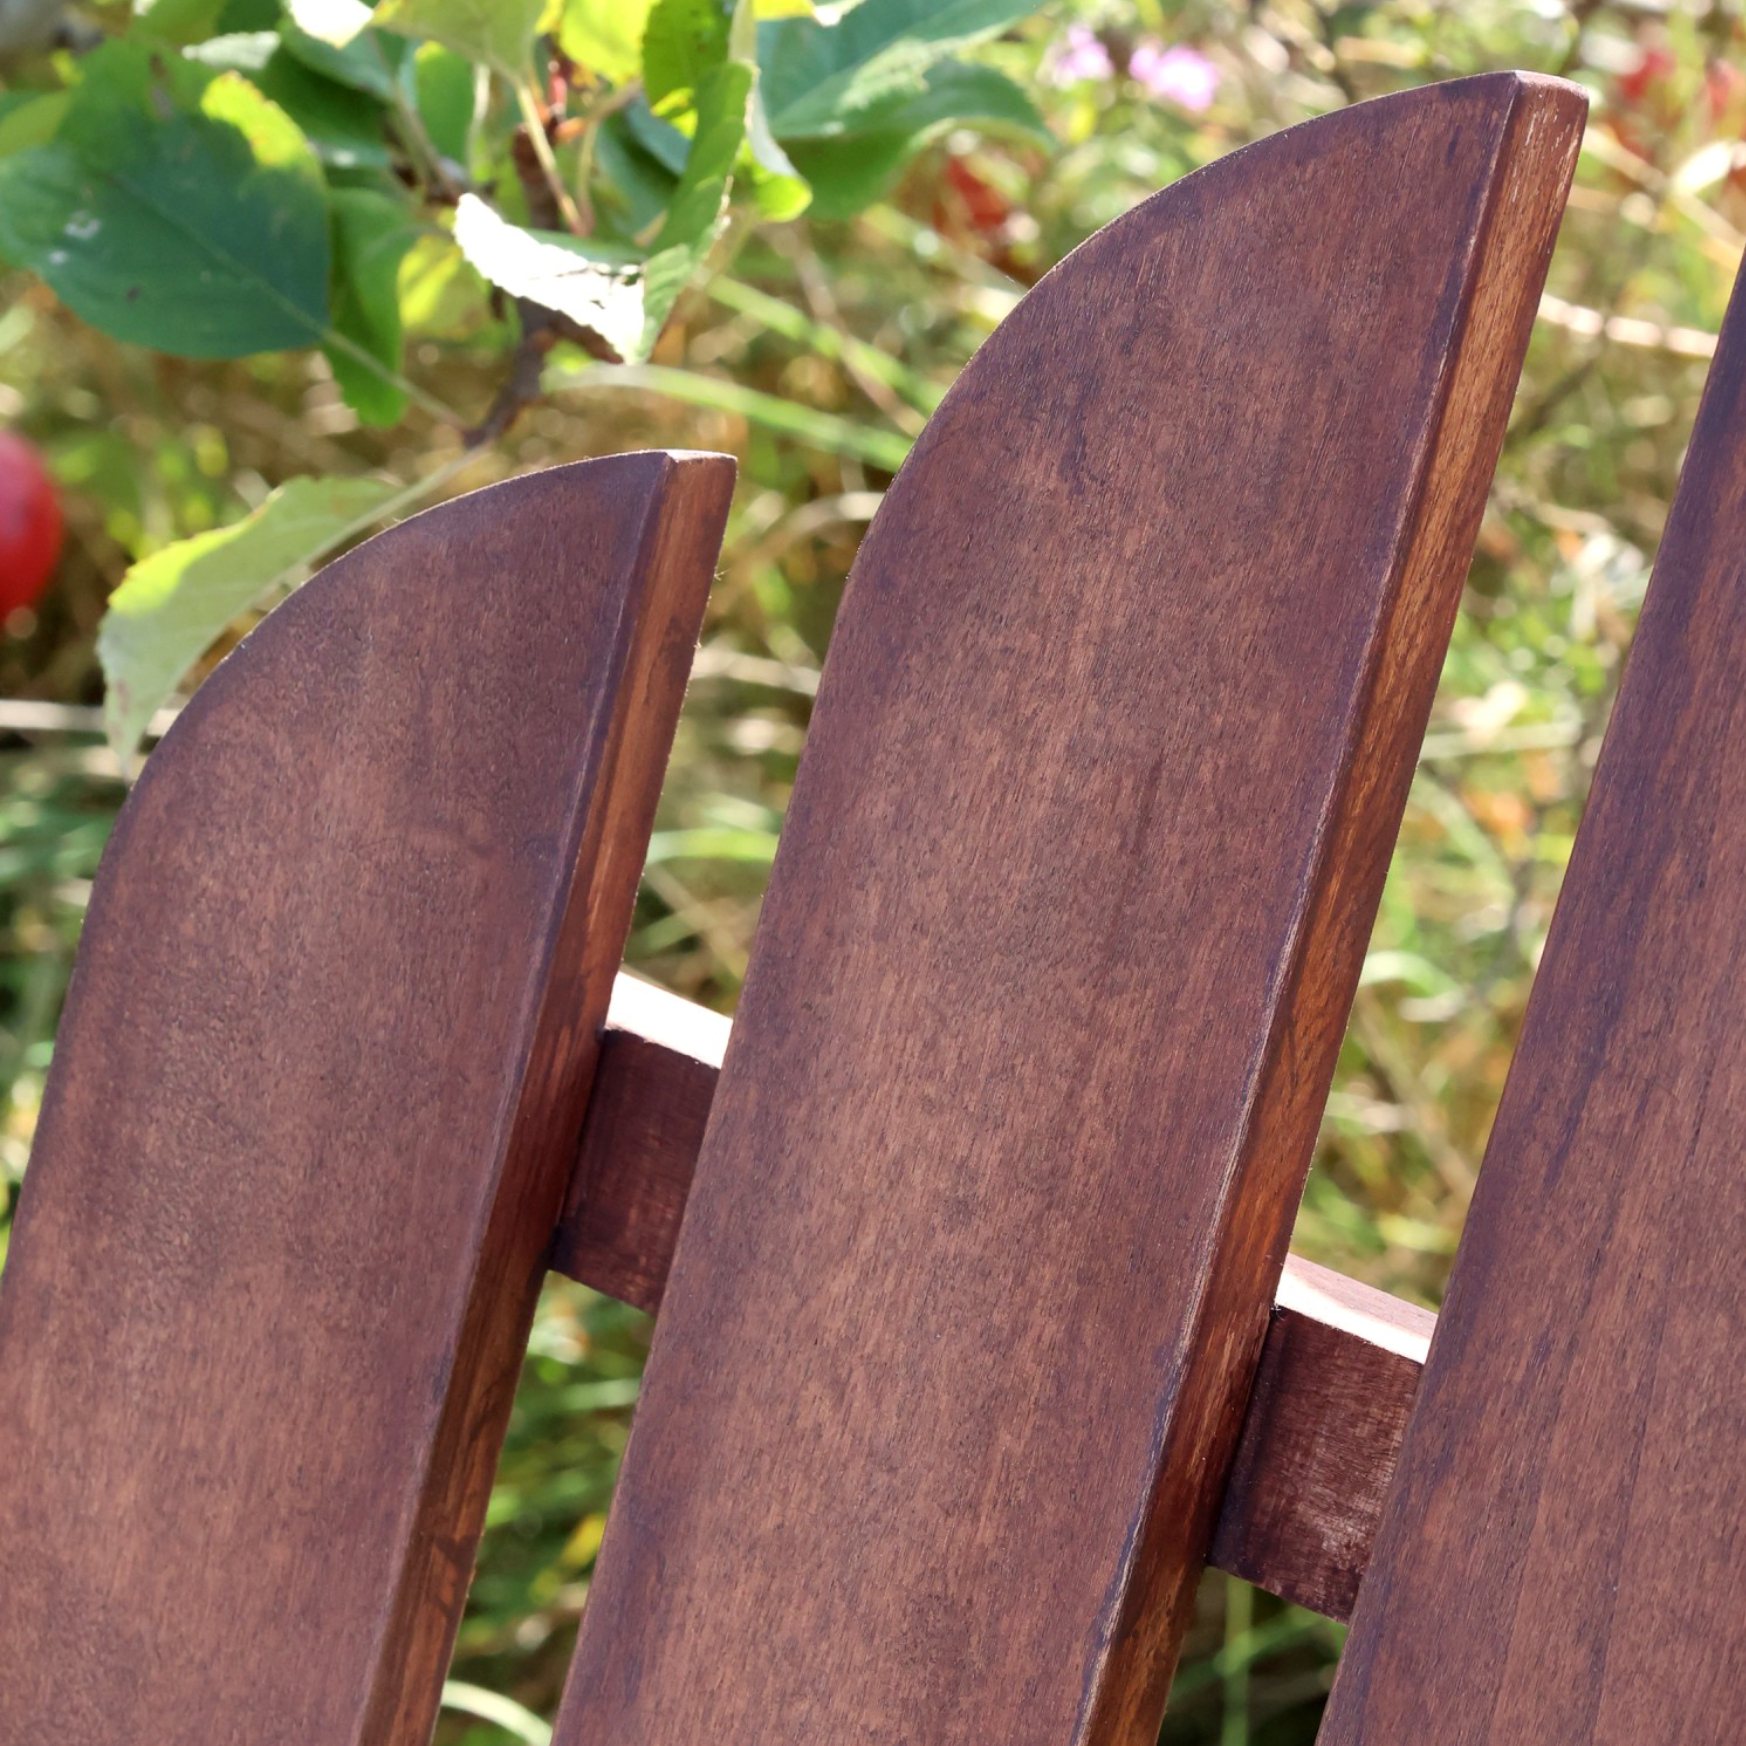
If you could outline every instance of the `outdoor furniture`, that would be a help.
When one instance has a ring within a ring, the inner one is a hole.
[[[1746,769],[1736,717],[1746,693],[1746,315],[1731,316],[1438,1332],[1428,1314],[1286,1255],[1286,1244],[1582,133],[1582,93],[1557,81],[1493,74],[1350,108],[1218,161],[1109,226],[1040,284],[965,371],[896,480],[862,547],[836,633],[734,1027],[616,974],[732,483],[726,458],[642,453],[551,470],[422,514],[331,565],[222,664],[145,767],[100,872],[0,1294],[0,1744],[406,1746],[429,1737],[533,1309],[548,1264],[659,1313],[652,1357],[555,1738],[560,1746],[1138,1746],[1154,1737],[1198,1574],[1209,1561],[1354,1626],[1322,1738],[1333,1746],[1732,1743],[1746,1692],[1741,1631],[1746,1195]]]

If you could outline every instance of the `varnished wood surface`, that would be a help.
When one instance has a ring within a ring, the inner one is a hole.
[[[427,1742],[551,1230],[556,1219],[732,480],[726,459],[645,454],[565,468],[481,493],[408,522],[332,565],[240,647],[185,710],[127,802],[97,882],[0,1293],[0,1739],[7,1746],[351,1746]]]
[[[1283,1598],[1343,1621],[1348,1616],[1366,1563],[1434,1321],[1430,1313],[1293,1255],[1287,1257],[1208,1562]],[[580,1160],[554,1250],[553,1267],[595,1288],[654,1312],[659,1307],[728,1032],[728,1020],[626,975],[616,985],[584,1124]]]
[[[1746,1715],[1746,1561],[1741,1540],[1746,1507],[1746,1171],[1746,603],[1746,292],[1736,288],[1494,1131],[1322,1739],[1330,1746],[1519,1746],[1733,1746]]]
[[[924,435],[864,543],[837,630],[655,1336],[653,1355],[557,1728],[558,1746],[746,1746],[830,1739],[888,1746],[1102,1746],[1150,1739],[1239,1428],[1299,1190],[1581,129],[1574,89],[1499,75],[1357,107],[1236,154],[1137,209],[1047,278],[974,361]]]

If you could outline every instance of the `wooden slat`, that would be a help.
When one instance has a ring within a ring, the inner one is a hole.
[[[1746,1708],[1746,1563],[1740,1543],[1746,1476],[1746,1177],[1740,1158],[1746,1095],[1746,290],[1736,288],[1489,1149],[1322,1739],[1331,1743],[1586,1746],[1735,1743]]]
[[[403,1746],[427,1742],[631,903],[732,481],[726,459],[645,454],[567,468],[493,489],[416,518],[340,560],[265,623],[202,688],[150,761],[118,824],[90,909],[0,1294],[0,1731],[6,1745]]]
[[[1288,1232],[1577,145],[1583,99],[1573,88],[1499,75],[1355,108],[1228,158],[1116,223],[1034,292],[965,372],[902,472],[864,543],[841,615],[691,1195],[556,1737],[561,1746],[739,1746],[816,1738],[1090,1746],[1143,1740],[1156,1723],[1261,1345]]]
[[[1413,1401],[1433,1315],[1291,1254],[1286,1261],[1208,1562],[1281,1597],[1342,1621],[1349,1616]],[[727,1019],[624,975],[616,985],[583,1129],[578,1168],[552,1257],[556,1270],[646,1310],[658,1310],[729,1030]]]

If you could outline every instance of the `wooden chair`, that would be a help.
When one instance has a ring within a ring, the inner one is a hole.
[[[1733,1741],[1746,1685],[1738,1621],[1746,1179],[1733,1156],[1746,1112],[1746,776],[1733,721],[1746,690],[1746,314],[1731,316],[1443,1317],[1431,1317],[1285,1254],[1288,1235],[1579,141],[1584,104],[1572,86],[1499,74],[1359,106],[1236,153],[1117,221],[1037,287],[966,371],[900,473],[861,551],[836,635],[734,1028],[615,974],[731,486],[724,458],[646,453],[549,471],[424,514],[341,559],[249,638],[193,700],[132,794],[97,884],[0,1297],[0,1741],[6,1746],[408,1746],[429,1736],[534,1302],[548,1264],[659,1313],[650,1367],[556,1736],[560,1746],[1137,1746],[1154,1735],[1197,1575],[1210,1562],[1353,1625],[1322,1739],[1333,1744]]]

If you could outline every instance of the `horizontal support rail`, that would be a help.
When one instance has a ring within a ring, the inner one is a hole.
[[[1293,1255],[1287,1261],[1208,1562],[1282,1598],[1338,1620],[1349,1618],[1418,1385],[1435,1318],[1428,1312]],[[553,1270],[652,1313],[658,1311],[730,1027],[728,1019],[622,974],[616,984],[572,1184],[552,1255]]]

